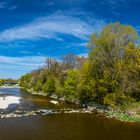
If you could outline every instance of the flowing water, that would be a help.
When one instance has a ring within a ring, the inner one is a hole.
[[[44,115],[26,116],[7,118],[0,118],[0,140],[57,140],[140,140],[140,124],[134,123],[126,123],[118,121],[114,119],[108,119],[101,115],[95,112],[90,114],[88,113],[83,114],[81,113],[74,113],[70,114],[61,113],[57,114],[53,113],[53,114]],[[8,109],[1,109],[0,111],[2,114],[6,114],[17,111],[22,111],[22,113],[31,112],[32,110],[47,109],[49,110],[54,109],[56,110],[69,108],[78,109],[80,107],[70,104],[61,102],[57,105],[50,102],[50,98],[32,95],[29,94],[24,91],[17,88],[0,88],[0,96],[16,96],[21,98],[19,104],[13,104],[9,105]]]

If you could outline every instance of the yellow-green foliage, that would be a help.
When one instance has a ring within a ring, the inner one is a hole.
[[[48,77],[48,79],[44,85],[43,87],[43,91],[46,93],[55,93],[56,89],[55,84],[55,77],[51,75]]]
[[[64,94],[67,100],[71,101],[77,99],[78,91],[77,85],[79,81],[78,79],[79,75],[78,77],[78,71],[76,70],[70,70],[66,73],[68,74],[66,79],[64,83]]]
[[[131,26],[121,24],[117,22],[117,23],[110,24],[103,28],[103,29],[100,33],[91,35],[90,41],[88,44],[89,49],[89,53],[88,58],[84,58],[73,55],[64,56],[62,61],[58,61],[51,58],[46,61],[47,63],[46,67],[45,67],[40,70],[33,72],[22,77],[20,81],[20,85],[27,88],[32,88],[38,91],[43,90],[44,92],[55,93],[59,96],[64,97],[68,100],[79,100],[83,103],[94,102],[117,108],[117,107],[124,108],[134,102],[140,102],[140,51],[137,31]]]

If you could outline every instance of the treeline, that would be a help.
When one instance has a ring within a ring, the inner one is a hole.
[[[27,74],[21,77],[20,82],[21,86],[27,89],[31,89],[34,91],[41,92],[53,94],[54,93],[60,97],[64,97],[67,101],[78,101],[82,103],[96,103],[113,107],[114,108],[125,108],[135,102],[140,102],[140,55],[139,40],[137,32],[133,27],[125,25],[121,25],[120,23],[108,24],[99,34],[92,34],[88,46],[89,50],[89,54],[87,58],[79,57],[71,54],[63,57],[59,61],[51,58],[47,59],[44,67],[40,69]]]
[[[77,101],[78,99],[77,93],[77,85],[79,81],[79,73],[81,69],[83,64],[86,60],[88,58],[82,57],[80,57],[73,54],[67,54],[69,55],[62,56],[61,60],[58,60],[51,58],[46,59],[45,65],[41,68],[25,75],[21,77],[20,82],[20,86],[30,90],[33,91],[39,92],[43,92],[50,95],[53,94],[57,94],[58,97],[64,97],[69,101]]]
[[[11,85],[18,84],[18,80],[9,78],[7,79],[0,79],[0,86],[3,86],[4,84]]]

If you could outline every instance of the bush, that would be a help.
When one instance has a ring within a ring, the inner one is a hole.
[[[134,102],[136,101],[132,98],[128,96],[126,96],[120,93],[109,93],[109,94],[105,96],[104,100],[104,104],[111,106],[113,108],[117,108],[117,107],[121,109],[126,109],[126,107],[127,107]]]
[[[78,95],[77,85],[78,81],[78,71],[74,70],[69,70],[68,73],[67,77],[64,83],[64,93],[67,100],[70,101],[76,100]]]
[[[50,93],[50,94],[55,93],[56,89],[55,84],[55,78],[53,76],[49,76],[47,81],[46,82],[43,87],[43,92]]]

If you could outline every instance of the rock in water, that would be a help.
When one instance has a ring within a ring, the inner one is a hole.
[[[51,100],[50,102],[54,104],[58,104],[58,101]]]

